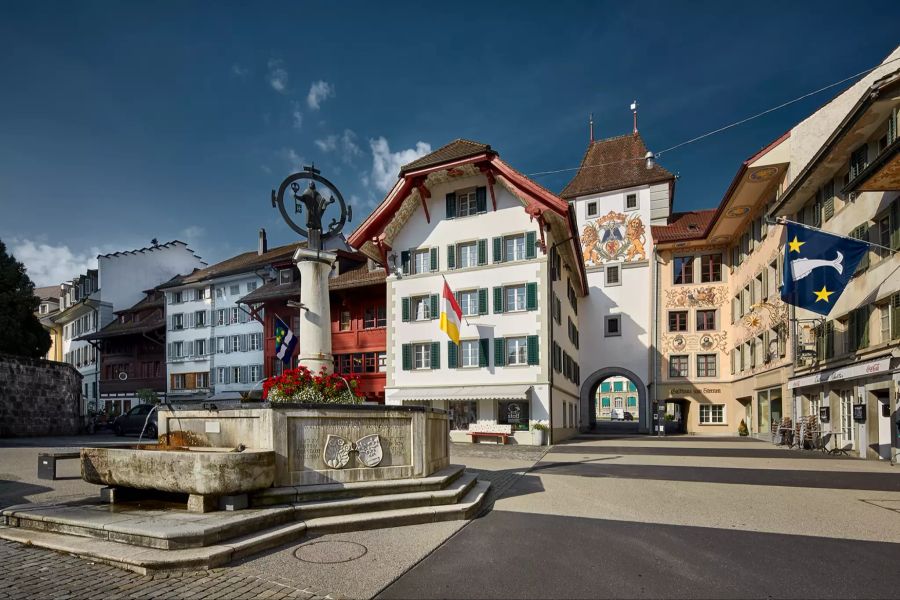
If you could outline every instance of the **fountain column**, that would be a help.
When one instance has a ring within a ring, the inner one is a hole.
[[[333,373],[333,360],[331,340],[331,320],[328,282],[330,273],[338,255],[333,253],[304,248],[298,248],[293,257],[300,274],[301,307],[298,346],[299,350],[298,363],[316,374],[324,367],[327,373]]]

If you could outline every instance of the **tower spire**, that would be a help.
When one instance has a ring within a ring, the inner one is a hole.
[[[589,121],[590,139],[590,143],[594,143],[594,132],[593,113],[591,112],[590,114]]]
[[[637,112],[638,104],[636,100],[632,102],[630,107],[633,113],[633,135],[637,135],[638,131],[637,120]]]

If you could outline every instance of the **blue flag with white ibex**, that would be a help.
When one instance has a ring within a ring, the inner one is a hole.
[[[828,315],[853,276],[858,265],[868,250],[869,244],[863,241],[835,235],[788,222],[785,241],[781,299],[787,303],[823,315]]]

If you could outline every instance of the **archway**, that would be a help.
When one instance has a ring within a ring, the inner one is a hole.
[[[603,382],[611,378],[619,377],[628,380],[634,384],[635,389],[632,393],[636,393],[639,408],[638,429],[639,433],[650,433],[651,408],[648,393],[642,380],[632,371],[619,367],[605,367],[596,371],[583,380],[580,393],[580,399],[581,431],[588,430],[596,418],[596,411],[594,407],[594,401],[597,397],[597,392]]]

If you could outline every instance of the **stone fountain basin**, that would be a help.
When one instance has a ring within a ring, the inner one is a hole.
[[[220,496],[240,494],[271,487],[275,479],[275,452],[267,450],[245,449],[241,453],[229,448],[199,447],[166,447],[148,445],[131,448],[81,448],[81,476],[86,482],[116,487],[146,489],[206,496]]]

